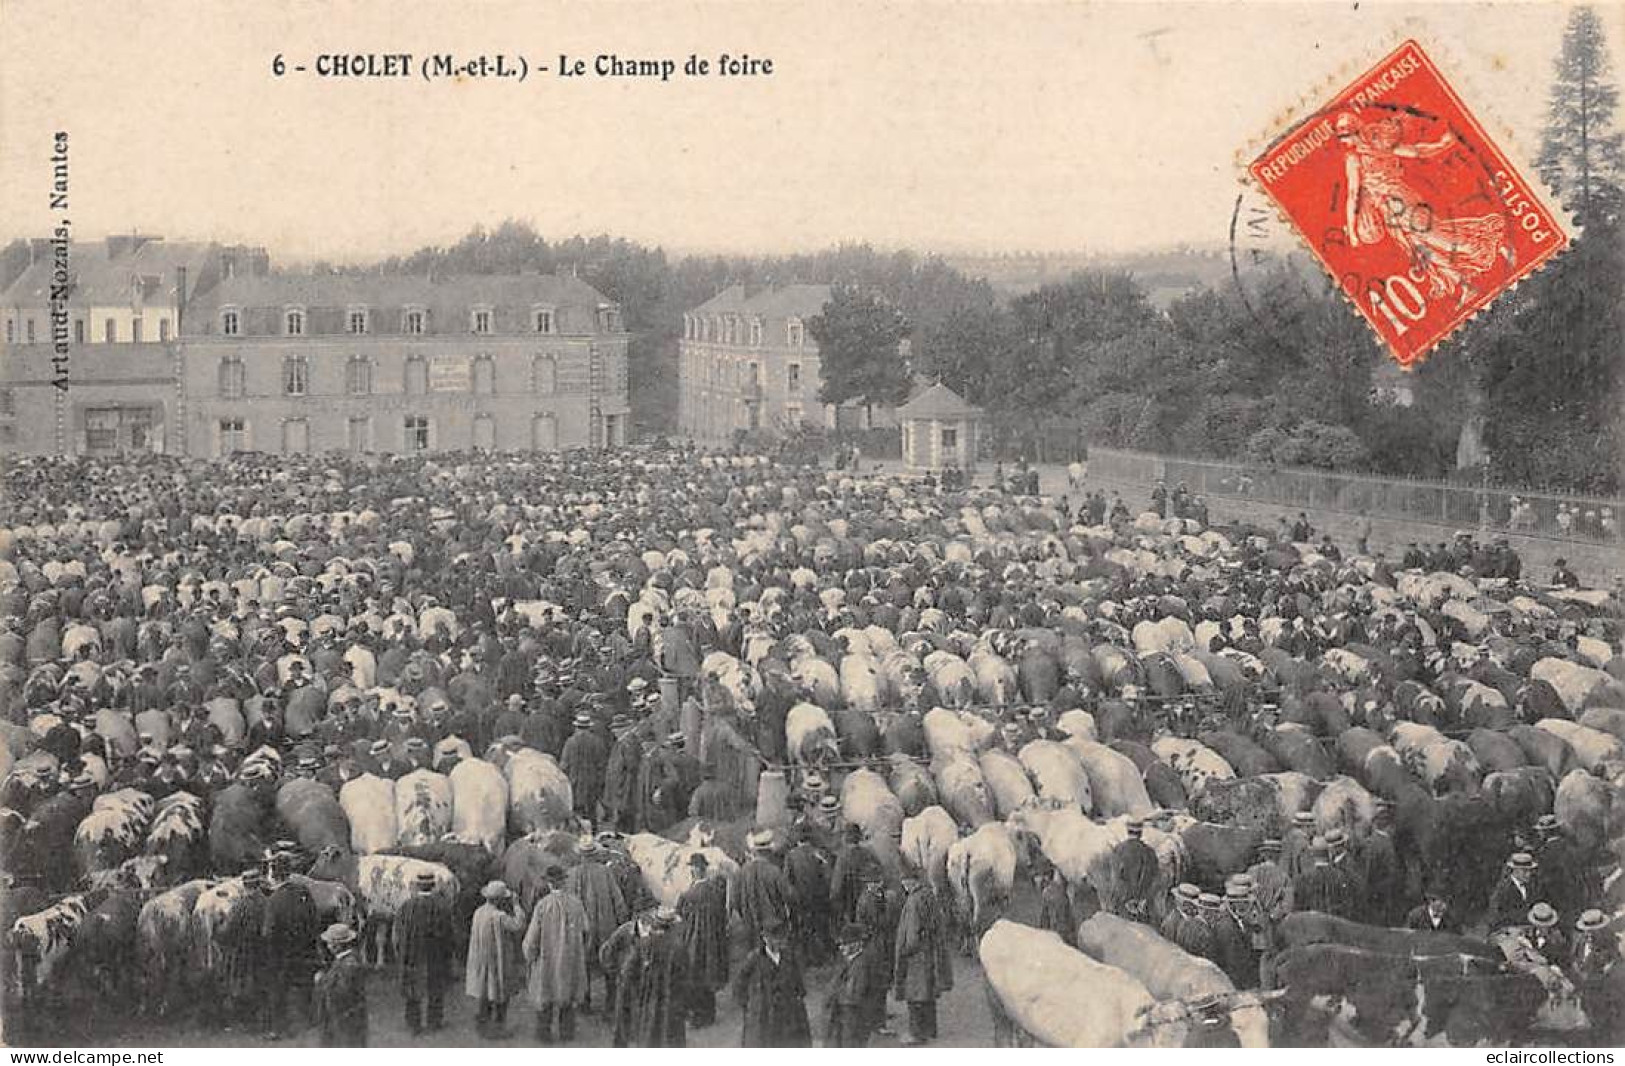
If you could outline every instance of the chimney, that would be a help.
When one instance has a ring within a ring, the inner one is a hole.
[[[184,265],[177,265],[175,269],[176,283],[176,295],[175,299],[176,313],[175,334],[177,339],[182,332],[187,302],[187,291],[188,271]]]

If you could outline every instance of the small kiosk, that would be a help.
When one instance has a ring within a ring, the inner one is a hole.
[[[919,392],[895,411],[901,428],[903,461],[910,471],[923,472],[956,468],[970,475],[974,470],[978,446],[977,435],[982,412],[965,401],[947,386],[937,383]]]

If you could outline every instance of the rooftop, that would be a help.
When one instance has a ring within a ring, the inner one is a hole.
[[[917,393],[896,410],[896,416],[899,421],[912,419],[943,420],[980,417],[982,411],[962,399],[956,392],[938,382]]]

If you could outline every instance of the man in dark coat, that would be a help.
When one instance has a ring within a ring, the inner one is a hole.
[[[415,894],[401,905],[393,925],[394,948],[399,962],[401,986],[407,1028],[415,1036],[426,1027],[431,1031],[443,1028],[445,992],[451,978],[454,932],[451,910],[435,891],[437,883],[434,873],[422,872],[415,879]]]
[[[803,959],[811,966],[820,966],[828,959],[832,950],[830,911],[830,858],[811,838],[809,828],[804,826],[795,831],[796,843],[785,858],[785,871],[796,901],[792,916],[795,943]]]
[[[905,1043],[910,1046],[917,1046],[937,1037],[936,1000],[954,986],[947,932],[940,907],[934,893],[914,871],[903,876],[905,898],[896,931],[893,988],[895,997],[908,1005],[910,1034]]]
[[[805,985],[801,964],[789,940],[787,926],[775,923],[762,928],[762,942],[745,957],[734,980],[734,997],[742,1013],[741,1047],[773,1048],[809,1047],[811,1043],[810,1025],[805,1002]]]
[[[1131,820],[1127,826],[1128,837],[1113,849],[1109,866],[1112,871],[1112,897],[1108,902],[1108,908],[1112,913],[1138,921],[1146,920],[1150,896],[1159,871],[1156,855],[1142,839],[1143,828],[1139,820]]]
[[[686,981],[684,944],[673,928],[677,912],[664,908],[638,916],[618,929],[600,949],[603,964],[617,972],[616,999],[613,1014],[613,1042],[615,1047],[686,1047],[686,1023],[682,992]]]
[[[320,1044],[324,1047],[368,1047],[369,1023],[366,983],[367,971],[355,949],[357,935],[347,924],[334,924],[321,934],[322,943],[334,954],[334,960],[316,979],[313,995],[313,1015],[320,1032]]]
[[[1346,882],[1339,871],[1332,867],[1329,847],[1324,838],[1316,837],[1311,843],[1309,852],[1313,865],[1298,875],[1293,884],[1293,892],[1296,905],[1300,910],[1316,910],[1342,917],[1349,917],[1349,895]]]
[[[1379,800],[1376,817],[1369,832],[1355,843],[1352,861],[1359,874],[1359,883],[1364,886],[1363,898],[1357,901],[1360,919],[1375,924],[1389,927],[1396,921],[1405,902],[1404,874],[1391,833],[1393,808],[1391,802]]]
[[[744,930],[748,942],[758,941],[764,928],[775,924],[788,926],[793,895],[788,879],[771,858],[772,830],[761,830],[751,834],[748,841],[751,856],[736,876],[732,907]]]
[[[1040,892],[1039,927],[1056,933],[1068,946],[1075,946],[1078,923],[1075,919],[1069,887],[1060,870],[1046,861],[1040,875]]]
[[[1487,927],[1492,933],[1501,929],[1524,924],[1529,910],[1539,900],[1534,882],[1537,870],[1535,859],[1529,853],[1519,852],[1509,857],[1506,864],[1507,872],[1491,893],[1487,911]]]
[[[242,874],[243,895],[230,909],[217,934],[224,977],[221,991],[227,1026],[248,1022],[258,1014],[265,992],[262,986],[262,936],[266,905],[263,872],[254,866]]]
[[[875,967],[866,954],[868,950],[864,928],[856,923],[848,923],[839,935],[836,967],[829,984],[825,1002],[826,1018],[823,1041],[825,1047],[856,1048],[865,1047],[882,1018],[885,991],[875,984]]]
[[[266,905],[263,932],[265,979],[262,1017],[267,1039],[278,1040],[285,1022],[290,991],[301,1003],[308,1003],[312,981],[318,965],[319,916],[313,899],[305,885],[287,879],[289,859],[284,852],[276,852],[268,858],[271,889]]]
[[[726,882],[719,876],[712,876],[706,856],[696,852],[689,859],[694,883],[678,898],[677,911],[681,921],[678,927],[686,945],[689,1001],[689,1024],[695,1029],[707,1027],[715,1021],[715,990],[726,986],[729,978],[729,944]]]
[[[618,831],[625,833],[635,831],[639,802],[640,766],[643,756],[642,738],[629,720],[619,716],[611,725],[617,738],[608,755],[602,798],[606,817]]]
[[[590,821],[596,820],[598,804],[605,790],[605,776],[610,754],[609,746],[593,728],[594,722],[590,714],[580,713],[574,719],[574,732],[565,743],[560,758],[560,766],[570,781],[576,815]]]
[[[1436,890],[1431,890],[1424,894],[1424,903],[1410,910],[1406,916],[1405,926],[1410,929],[1450,933],[1460,933],[1462,928],[1460,918],[1452,912],[1443,893]]]
[[[848,824],[845,830],[845,840],[836,857],[830,881],[831,914],[834,921],[844,924],[856,920],[857,905],[865,880],[880,878],[880,863],[873,850],[863,839],[863,830],[859,826]]]

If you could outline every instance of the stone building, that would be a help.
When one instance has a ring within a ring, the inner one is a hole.
[[[938,383],[924,389],[896,409],[896,417],[901,427],[903,460],[909,469],[919,471],[955,468],[968,472],[974,470],[978,448],[978,433],[982,412],[965,401],[948,387]]]
[[[271,452],[403,452],[476,448],[520,451],[623,444],[628,430],[627,336],[617,307],[577,278],[534,275],[452,277],[271,275],[263,250],[142,240],[134,249],[117,237],[102,245],[70,245],[69,266],[74,280],[66,339],[54,344],[50,328],[51,246],[0,295],[8,337],[0,363],[0,451],[76,455],[146,451],[209,457],[249,450]]]
[[[278,276],[227,280],[190,313],[184,335],[187,442],[195,454],[223,454],[238,450],[282,452],[330,451],[403,453],[474,448],[517,451],[624,445],[628,426],[627,336],[618,307],[578,278],[540,275],[481,276],[434,279],[400,276]]]
[[[686,314],[680,350],[680,429],[685,436],[707,443],[728,443],[737,431],[780,431],[806,423],[834,426],[834,410],[819,402],[820,368],[818,347],[806,329],[806,321],[820,314],[831,296],[828,285],[799,284],[751,289],[736,284]]]

